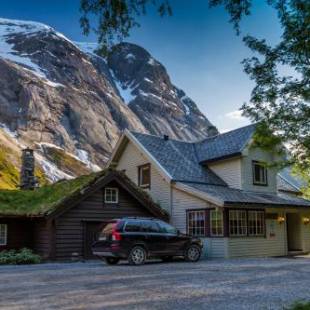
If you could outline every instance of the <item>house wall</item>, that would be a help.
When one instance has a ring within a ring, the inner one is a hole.
[[[151,162],[144,154],[142,154],[132,142],[128,142],[127,146],[119,160],[119,161],[116,167],[117,170],[125,170],[126,175],[136,184],[138,184],[138,166],[146,164]],[[164,209],[170,213],[170,200],[171,196],[170,185],[163,177],[158,171],[158,169],[151,163],[151,188],[147,190],[155,202],[157,203]]]
[[[55,230],[54,221],[50,220],[46,220],[42,219],[43,220],[38,220],[33,224],[34,230],[33,238],[34,250],[37,253],[44,259],[48,260],[49,259],[54,259],[55,253],[55,244],[54,240],[55,236]]]
[[[104,222],[116,218],[131,216],[152,216],[143,206],[126,191],[116,183],[111,182],[107,187],[115,187],[119,188],[119,202],[116,204],[104,204],[104,189],[100,189],[90,196],[86,198],[80,203],[57,218],[56,222],[55,251],[55,258],[59,260],[67,260],[72,257],[72,253],[76,253],[81,257],[83,257],[87,249],[84,247],[85,243],[85,230],[87,223],[91,224],[98,223],[98,228]]]
[[[173,187],[172,192],[172,213],[171,222],[173,226],[174,226],[183,233],[187,233],[186,229],[187,229],[186,225],[187,217],[186,211],[188,210],[199,209],[214,208],[215,206],[205,201],[187,193]],[[208,257],[212,258],[219,257],[227,257],[227,238],[202,238],[204,245],[203,257]]]
[[[213,171],[227,183],[229,187],[240,189],[242,188],[241,162],[242,164],[241,158],[235,158],[233,159],[225,160],[208,164],[208,167]]]
[[[7,245],[1,246],[0,247],[0,251],[5,250],[15,249],[17,250],[25,247],[29,248],[33,248],[33,244],[32,237],[33,235],[32,224],[29,220],[25,220],[9,218],[0,218],[0,224],[6,224],[8,225],[7,236]]]
[[[275,161],[273,154],[262,150],[258,148],[250,148],[246,150],[245,154],[242,158],[241,168],[242,182],[242,189],[245,190],[255,191],[262,192],[268,192],[277,193],[277,168],[268,167],[267,178],[268,182],[268,186],[253,185],[252,161],[260,161],[264,162],[271,163]]]

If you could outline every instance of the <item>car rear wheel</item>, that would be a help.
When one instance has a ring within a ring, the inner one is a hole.
[[[116,265],[120,260],[119,258],[111,257],[107,257],[106,256],[105,261],[108,265]]]
[[[194,244],[192,245],[190,245],[186,250],[184,256],[185,260],[189,262],[196,262],[200,259],[201,253],[201,248],[198,246]]]
[[[128,260],[131,265],[141,265],[145,263],[146,257],[147,256],[146,251],[142,246],[136,246],[132,248],[129,255]]]

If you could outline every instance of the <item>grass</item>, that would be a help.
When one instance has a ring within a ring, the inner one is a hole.
[[[36,216],[47,215],[57,208],[64,200],[66,198],[73,195],[79,195],[82,189],[95,181],[106,173],[104,171],[99,173],[95,173],[88,175],[81,176],[72,180],[66,180],[55,183],[51,185],[46,185],[32,191],[20,190],[0,190],[0,215],[6,215],[31,216]]]
[[[10,158],[10,151],[8,148],[1,144],[0,147],[0,188],[9,189],[13,189],[17,187],[19,183],[19,172],[15,166],[15,165],[11,163]]]
[[[285,309],[288,310],[310,310],[310,302],[297,302],[295,303],[291,306],[288,308]]]

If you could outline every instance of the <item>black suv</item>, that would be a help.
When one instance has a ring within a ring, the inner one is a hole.
[[[94,255],[104,259],[109,264],[117,264],[120,259],[128,259],[129,263],[135,265],[140,265],[144,263],[147,258],[160,258],[165,261],[169,261],[175,256],[183,256],[186,261],[195,262],[199,260],[202,252],[202,243],[200,239],[191,237],[180,233],[179,231],[170,225],[158,219],[146,218],[124,218],[110,221],[103,228],[99,234],[98,239],[92,246],[92,251]]]

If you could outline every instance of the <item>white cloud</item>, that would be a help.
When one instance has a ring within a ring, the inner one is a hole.
[[[225,114],[225,117],[233,120],[245,120],[245,117],[242,116],[242,111],[238,110],[230,112],[229,112]]]

